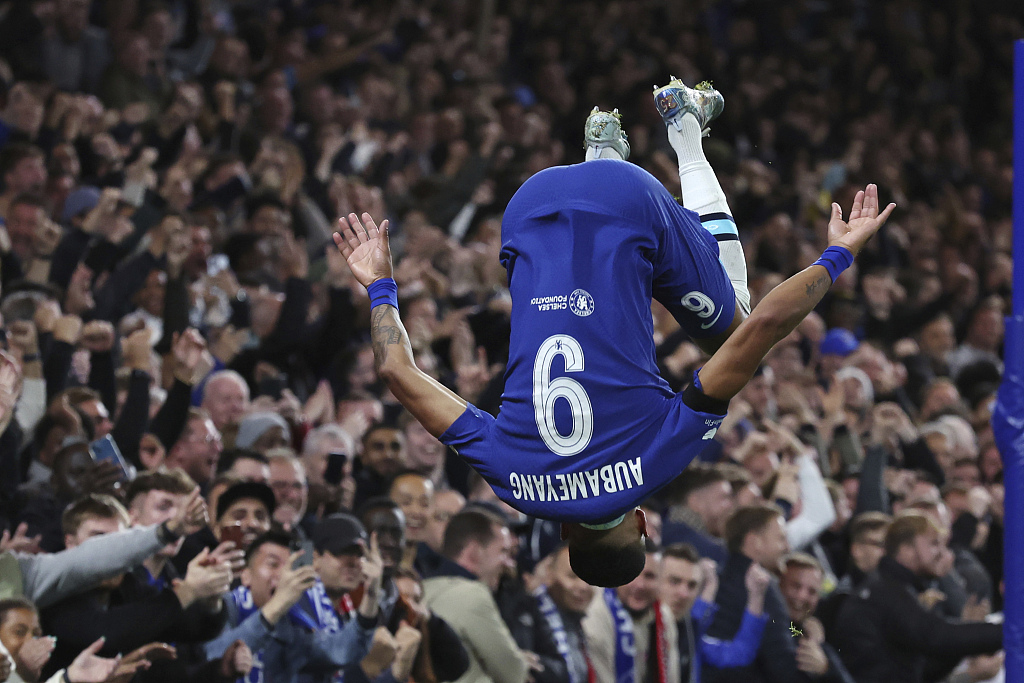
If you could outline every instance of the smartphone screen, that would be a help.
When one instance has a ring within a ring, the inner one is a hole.
[[[295,568],[310,566],[313,564],[313,545],[312,541],[305,540],[299,544],[299,549],[302,553],[296,560],[293,566]]]
[[[123,480],[134,479],[134,468],[130,467],[124,459],[116,443],[109,434],[89,444],[93,455],[93,459],[97,462],[108,461],[118,466],[121,471]]]
[[[328,454],[327,466],[324,476],[324,481],[329,484],[335,486],[339,485],[343,479],[345,467],[349,458],[344,452],[333,451]]]
[[[257,396],[267,396],[276,401],[280,399],[283,391],[287,386],[287,376],[283,374],[265,378],[259,381],[257,388]]]

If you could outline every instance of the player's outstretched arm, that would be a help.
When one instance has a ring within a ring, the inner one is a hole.
[[[831,286],[833,280],[825,266],[815,264],[795,275],[773,289],[758,305],[699,372],[699,378],[705,395],[722,400],[728,400],[740,391],[750,379],[763,359],[774,345],[788,335],[811,312]],[[854,256],[885,222],[895,207],[891,203],[879,214],[877,186],[872,184],[856,195],[848,222],[843,221],[841,208],[834,202],[828,229],[829,247],[844,247]]]
[[[377,373],[387,384],[400,403],[436,438],[445,432],[465,410],[467,402],[416,367],[408,336],[395,306],[389,303],[380,303],[373,306],[371,313],[371,339]],[[332,236],[358,282],[369,289],[373,283],[393,278],[393,270],[388,237],[388,220],[383,221],[379,228],[368,213],[362,213],[362,221],[353,213],[339,220],[339,230]]]

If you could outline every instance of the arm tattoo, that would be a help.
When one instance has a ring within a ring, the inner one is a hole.
[[[400,344],[403,339],[403,331],[397,319],[397,311],[392,306],[384,304],[374,308],[371,318],[371,339],[375,362],[375,369],[379,371],[386,361],[388,356],[389,346]],[[390,318],[389,313],[394,313],[394,318]]]
[[[828,275],[822,275],[812,283],[805,284],[806,290],[806,296],[810,297],[814,296],[816,291],[823,285],[828,286]]]

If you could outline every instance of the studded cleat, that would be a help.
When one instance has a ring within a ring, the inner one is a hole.
[[[702,130],[702,137],[709,134],[709,124],[722,113],[724,106],[724,98],[707,80],[690,89],[680,79],[673,77],[665,87],[654,87],[654,100],[658,110],[665,122],[674,126],[677,130],[681,129],[681,119],[687,112],[694,115]]]
[[[595,106],[585,122],[585,148],[587,160],[598,158],[609,158],[604,151],[611,148],[623,161],[628,158],[630,151],[628,140],[621,126],[621,116],[616,108],[611,113],[601,111]]]

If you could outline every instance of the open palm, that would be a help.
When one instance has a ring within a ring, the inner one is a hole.
[[[365,287],[379,279],[392,277],[393,272],[388,235],[388,221],[384,220],[379,228],[369,213],[362,213],[362,221],[352,212],[348,217],[339,219],[339,229],[333,236],[335,243],[347,262],[356,280]]]
[[[841,246],[847,248],[856,256],[864,245],[878,230],[885,222],[896,206],[895,203],[890,203],[879,215],[878,190],[876,184],[868,184],[866,189],[856,194],[848,221],[843,221],[841,208],[834,202],[832,206],[832,214],[828,227],[829,246]]]

